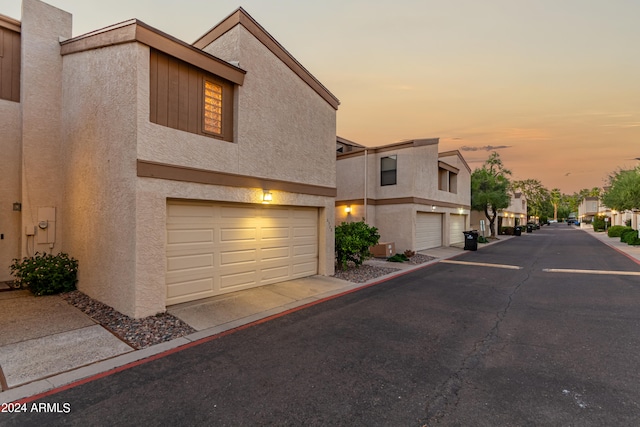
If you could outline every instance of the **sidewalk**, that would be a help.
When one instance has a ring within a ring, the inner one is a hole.
[[[579,230],[586,232],[595,238],[601,241],[614,249],[624,254],[630,258],[636,260],[636,262],[640,263],[640,246],[632,246],[620,241],[620,238],[609,238],[606,232],[594,232],[592,227],[586,227]]]
[[[397,276],[462,254],[465,250],[455,247],[441,247],[419,252],[435,258],[429,262],[417,265],[394,263],[378,260],[366,261],[372,265],[394,268],[398,271],[360,283],[352,283],[332,277],[313,276],[169,307],[168,312],[184,321],[198,332],[136,351],[93,320],[58,296],[35,297],[27,290],[0,292],[0,384],[3,390],[0,394],[0,404],[45,394],[50,391],[170,351],[178,351],[178,348],[260,320],[381,282]],[[478,245],[479,249],[507,240],[513,236],[500,236],[500,240]]]

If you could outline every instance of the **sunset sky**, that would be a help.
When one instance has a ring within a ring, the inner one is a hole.
[[[370,147],[409,139],[440,137],[440,151],[459,149],[473,170],[496,149],[515,179],[538,179],[548,188],[558,187],[566,193],[603,185],[608,174],[618,169],[639,166],[640,150],[640,0],[327,0],[309,3],[297,0],[170,0],[47,0],[50,4],[74,14],[74,36],[135,17],[190,44],[241,5],[255,19],[342,102],[338,111],[337,135]],[[20,20],[21,0],[3,0],[0,13]]]

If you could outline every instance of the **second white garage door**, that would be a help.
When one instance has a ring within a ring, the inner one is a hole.
[[[167,305],[199,299],[239,290],[317,274],[318,254],[318,211],[314,208],[190,202],[172,202],[167,205]]]
[[[465,231],[465,223],[466,215],[452,214],[449,216],[450,220],[450,245],[464,243],[464,237],[463,231]]]
[[[442,246],[442,214],[419,212],[416,215],[416,250],[422,250]]]

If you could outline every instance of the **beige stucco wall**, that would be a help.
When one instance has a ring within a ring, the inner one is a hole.
[[[157,125],[140,123],[145,127],[140,140],[138,151],[140,159],[245,175],[271,178],[279,180],[335,187],[335,155],[336,111],[242,26],[237,26],[204,50],[225,60],[239,60],[241,68],[247,71],[243,85],[237,88],[236,115],[236,129],[234,143],[227,143],[214,139],[197,135],[184,136],[181,131],[170,131]],[[181,144],[175,144],[176,138],[180,138]]]
[[[21,122],[21,103],[0,100],[0,154],[0,170],[2,175],[0,189],[0,232],[1,236],[0,243],[0,281],[12,280],[9,267],[13,259],[21,257],[21,241],[22,237],[21,226],[21,213],[13,211],[13,203],[21,201],[21,133],[22,129]]]
[[[236,92],[235,137],[231,143],[159,126],[149,122],[149,50],[141,46],[138,52],[137,124],[139,131],[137,142],[137,157],[144,160],[216,171],[331,187],[335,187],[335,110],[305,84],[250,34],[238,26],[218,44],[225,46],[231,42],[243,56],[239,61],[247,73],[244,84]],[[136,268],[135,272],[136,296],[135,316],[145,316],[165,309],[166,291],[165,287],[166,255],[165,251],[166,205],[168,199],[185,199],[247,203],[261,203],[263,188],[240,188],[143,178],[138,178],[136,186],[135,238],[136,242]],[[319,274],[330,275],[334,273],[334,198],[284,192],[271,190],[273,197],[272,204],[319,207]]]
[[[470,206],[471,200],[471,193],[470,172],[458,155],[453,154],[448,156],[440,156],[439,160],[452,166],[459,170],[457,177],[457,191],[454,193],[443,191],[438,191],[438,199],[447,202],[457,204],[461,206]]]
[[[457,154],[440,156],[437,143],[385,150],[380,152],[368,152],[366,157],[367,171],[367,198],[381,201],[407,197],[417,198],[418,203],[408,204],[404,203],[368,205],[366,211],[367,223],[378,228],[381,235],[381,241],[395,242],[398,253],[407,249],[415,250],[415,224],[417,212],[431,212],[443,214],[443,245],[448,246],[450,242],[449,227],[451,215],[465,214],[465,229],[469,229],[470,181],[470,174],[466,166]],[[348,203],[352,210],[348,215],[345,211],[346,201],[364,199],[365,158],[363,154],[355,156],[345,156],[337,159],[337,194],[336,223],[358,221],[364,217],[365,209],[362,204]],[[438,190],[438,164],[439,160],[459,169],[456,193]],[[380,186],[380,158],[392,155],[397,155],[397,185]],[[429,200],[429,204],[420,204],[420,199]]]
[[[38,238],[22,238],[22,253],[31,255],[35,246],[35,251],[58,252],[64,245],[64,235],[58,231],[66,219],[60,210],[62,203],[62,176],[61,165],[66,154],[62,149],[61,142],[62,88],[62,59],[60,52],[59,39],[71,37],[71,14],[36,0],[24,0],[22,8],[21,35],[21,56],[22,152],[23,159],[22,178],[22,231],[27,227],[34,227],[38,220],[38,207],[53,207],[57,208],[55,245],[34,243]],[[27,242],[32,249],[27,253]]]
[[[130,316],[136,316],[139,303],[136,290],[136,173],[137,96],[139,83],[136,71],[142,51],[149,50],[137,44],[129,43],[64,56],[64,89],[63,93],[65,173],[65,250],[79,260],[79,289],[88,295],[101,301]]]

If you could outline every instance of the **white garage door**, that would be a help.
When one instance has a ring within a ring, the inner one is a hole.
[[[437,213],[430,213],[418,212],[416,218],[416,250],[422,250],[442,246],[442,215]]]
[[[450,245],[464,243],[464,236],[463,231],[465,231],[465,215],[453,214],[449,215],[450,221]]]
[[[317,274],[318,254],[318,211],[314,208],[304,208],[215,203],[183,202],[171,201],[167,207],[167,305],[188,301],[311,275]]]

